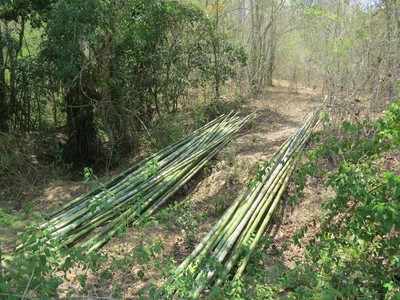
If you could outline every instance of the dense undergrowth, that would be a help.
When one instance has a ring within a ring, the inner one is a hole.
[[[46,132],[33,132],[15,136],[0,132],[0,205],[8,210],[20,210],[32,204],[30,200],[36,197],[49,182],[58,179],[72,179],[77,181],[81,180],[85,168],[77,170],[70,164],[64,162],[62,156],[63,147],[66,136],[64,130],[50,130]],[[134,154],[122,156],[116,154],[112,161],[107,161],[99,168],[93,168],[97,175],[104,175],[121,167],[131,164],[130,157],[140,158],[165,147],[173,143],[194,130],[202,126],[217,116],[234,110],[238,110],[243,103],[242,99],[235,97],[232,99],[226,100],[205,101],[190,110],[186,110],[167,115],[159,119],[150,126],[146,127],[146,131],[142,135],[140,142],[141,145]]]

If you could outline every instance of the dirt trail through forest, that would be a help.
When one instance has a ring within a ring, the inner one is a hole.
[[[163,209],[154,218],[155,222],[140,228],[131,228],[121,237],[115,238],[102,249],[113,259],[124,260],[122,267],[112,270],[112,281],[99,279],[101,270],[89,276],[90,292],[95,297],[108,297],[117,282],[125,297],[137,297],[140,290],[148,286],[150,282],[162,285],[161,265],[172,258],[178,263],[188,255],[230,204],[246,186],[248,182],[255,172],[257,164],[270,159],[284,141],[296,131],[303,123],[307,114],[322,101],[315,90],[299,88],[297,93],[293,93],[286,82],[276,82],[274,87],[268,89],[266,95],[261,99],[250,99],[244,106],[242,114],[257,112],[257,119],[238,137],[218,155],[214,163],[188,184],[186,190],[176,197],[174,203],[184,207],[163,216],[174,204]],[[279,250],[282,255],[272,255],[267,267],[274,273],[277,268],[281,270],[292,267],[294,259],[301,257],[303,250],[292,246],[285,248],[286,243],[298,229],[305,225],[317,228],[315,221],[320,213],[321,194],[312,183],[308,183],[305,192],[305,198],[298,206],[281,211],[279,226],[275,225],[271,234],[273,246],[264,251]],[[163,249],[152,257],[151,263],[140,264],[140,249],[150,249],[159,240]],[[80,272],[76,271],[68,275],[69,280],[60,288],[60,296],[65,295],[67,291],[78,288],[77,279]],[[110,264],[103,264],[102,269],[111,270]]]
[[[274,87],[268,88],[266,95],[260,99],[252,99],[245,105],[244,112],[257,112],[257,118],[253,125],[243,134],[229,145],[220,156],[218,160],[221,166],[209,176],[202,181],[193,193],[193,198],[203,203],[210,199],[222,197],[228,197],[230,203],[237,196],[237,192],[244,189],[246,185],[254,174],[257,164],[269,160],[284,142],[289,137],[302,125],[306,117],[313,109],[321,104],[322,99],[318,91],[308,88],[298,88],[296,92],[292,92],[287,81],[277,81]],[[320,215],[320,204],[327,195],[327,191],[320,191],[321,187],[315,182],[308,182],[304,191],[305,196],[302,202],[296,206],[282,211],[280,223],[273,228],[273,249],[282,250],[283,256],[279,258],[279,262],[271,260],[271,264],[281,263],[286,267],[291,267],[296,259],[301,257],[303,250],[291,245],[288,249],[284,249],[287,241],[292,238],[293,234],[302,227],[307,225],[309,230],[305,238],[313,236],[318,227],[317,219]]]
[[[94,296],[107,296],[109,291],[113,289],[112,282],[118,282],[121,286],[125,297],[137,297],[139,291],[151,282],[161,284],[160,266],[155,261],[162,263],[171,257],[178,263],[185,258],[242,190],[246,188],[246,185],[255,172],[257,164],[269,159],[286,139],[296,131],[303,123],[307,114],[322,101],[314,90],[299,87],[297,93],[293,93],[285,82],[276,82],[276,86],[269,89],[263,99],[252,99],[245,104],[242,113],[257,112],[257,118],[248,128],[217,156],[215,163],[187,185],[186,189],[175,203],[187,203],[183,210],[172,212],[167,223],[173,226],[165,226],[165,220],[158,223],[166,209],[162,210],[155,218],[156,222],[138,230],[130,229],[123,237],[113,239],[104,249],[110,257],[120,259],[133,258],[125,267],[113,272],[113,280],[108,283],[99,280],[97,276],[92,276],[89,281],[92,285],[92,291]],[[319,214],[319,208],[321,200],[320,194],[310,185],[305,191],[306,197],[297,207],[283,212],[281,224],[274,229],[272,249],[282,249],[282,256],[271,256],[270,266],[271,270],[291,267],[293,260],[301,256],[302,250],[292,246],[284,250],[285,242],[290,239],[295,231],[304,225],[310,224],[315,227],[314,221]],[[137,263],[134,253],[142,247],[151,247],[155,241],[161,241],[164,249],[154,257],[154,264],[141,265]],[[63,289],[70,289],[76,285],[76,274],[70,273],[70,282],[63,285]],[[195,236],[190,237],[190,228],[196,229]]]

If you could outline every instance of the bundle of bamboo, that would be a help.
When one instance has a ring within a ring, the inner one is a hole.
[[[245,192],[237,198],[223,216],[190,255],[181,263],[165,286],[166,294],[180,298],[197,298],[208,288],[222,284],[229,274],[233,274],[233,279],[239,279],[244,271],[251,255],[270,221],[288,184],[292,172],[303,148],[319,119],[319,110],[310,115],[303,126],[290,138],[284,143],[269,163],[262,171],[258,179]],[[185,282],[183,291],[178,287]],[[190,295],[186,294],[189,290]]]
[[[137,164],[101,187],[72,201],[53,214],[48,222],[42,224],[40,228],[45,231],[49,239],[57,239],[64,245],[72,245],[78,242],[89,252],[97,249],[103,245],[117,233],[128,225],[136,224],[156,211],[181,187],[191,178],[213,157],[223,148],[252,116],[252,115],[240,119],[236,114],[229,114],[220,117],[194,132],[184,139],[162,150]]]

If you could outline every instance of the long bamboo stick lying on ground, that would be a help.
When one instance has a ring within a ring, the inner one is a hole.
[[[73,200],[51,215],[49,220],[39,227],[46,232],[47,239],[60,241],[64,245],[68,246],[79,242],[89,253],[99,248],[120,231],[129,225],[136,224],[152,214],[158,209],[178,190],[187,182],[230,141],[233,137],[254,115],[250,115],[244,118],[240,118],[235,114],[227,114],[219,117],[180,141],[168,147],[140,162],[102,186],[84,195]]]
[[[223,284],[230,274],[234,279],[239,279],[243,273],[255,248],[265,230],[270,223],[272,217],[289,182],[289,179],[295,168],[296,163],[312,131],[318,123],[320,110],[318,110],[308,116],[303,126],[291,137],[284,143],[268,164],[262,170],[259,180],[253,184],[241,195],[236,199],[228,210],[188,257],[184,260],[164,286],[166,298],[197,298],[209,288]],[[181,282],[185,282],[185,289],[180,289]]]

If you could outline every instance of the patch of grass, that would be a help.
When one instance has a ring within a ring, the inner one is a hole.
[[[3,209],[0,208],[0,225],[9,227],[14,228],[18,228],[22,226],[19,226],[23,223],[20,218],[16,216],[13,214],[8,213]]]

